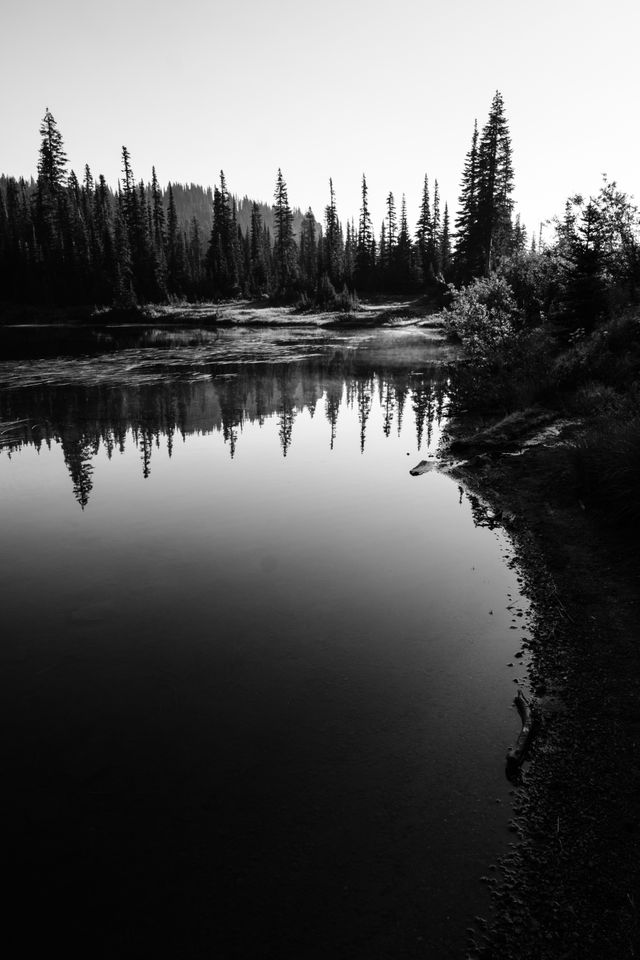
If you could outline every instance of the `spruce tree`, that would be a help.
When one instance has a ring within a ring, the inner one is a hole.
[[[356,245],[355,268],[355,284],[366,289],[371,285],[373,278],[373,272],[375,260],[375,244],[371,219],[368,204],[368,189],[364,173],[362,179],[362,201]]]
[[[450,272],[451,266],[451,249],[450,224],[448,206],[445,202],[443,218],[442,229],[440,237],[439,256],[443,278],[446,280]]]
[[[478,265],[478,128],[476,119],[474,125],[471,146],[466,158],[463,172],[459,202],[459,211],[455,222],[456,230],[455,263],[458,279],[463,280],[470,279]]]
[[[316,235],[317,231],[317,225],[313,211],[309,208],[303,219],[300,230],[300,243],[299,258],[302,281],[307,290],[312,291],[316,285],[318,247]]]
[[[151,192],[153,216],[153,238],[156,248],[164,252],[165,236],[165,216],[162,196],[162,192],[159,186],[156,174],[155,165],[152,169]]]
[[[504,109],[504,102],[500,91],[495,92],[487,123],[483,130],[478,149],[478,232],[482,270],[486,276],[495,268],[502,258],[511,253],[513,228],[512,221],[513,201],[511,197],[513,189],[513,174],[511,142]]]
[[[40,130],[41,142],[38,165],[38,185],[45,184],[54,195],[60,192],[66,183],[66,166],[67,158],[64,148],[62,136],[58,130],[55,119],[47,106]]]
[[[354,223],[347,221],[344,254],[344,277],[346,285],[349,289],[353,290],[355,266],[356,246]]]
[[[292,288],[295,277],[295,244],[293,234],[293,216],[289,206],[287,188],[281,170],[278,169],[276,185],[274,196],[275,204],[273,209],[274,215],[275,236],[273,254],[273,263],[275,290],[277,295],[286,296],[292,292]]]
[[[254,201],[252,207],[250,229],[250,288],[252,293],[259,295],[266,291],[269,278],[267,266],[267,257],[265,251],[265,230],[259,204]]]
[[[67,159],[64,149],[63,140],[53,116],[47,106],[40,130],[41,142],[37,170],[34,219],[37,240],[42,249],[45,262],[45,274],[50,274],[47,282],[55,286],[59,277],[59,265],[63,257],[62,234],[65,228],[66,210],[66,167]]]
[[[386,202],[387,210],[386,223],[387,221],[386,240],[390,257],[392,257],[392,253],[397,241],[397,220],[394,196],[392,192],[389,192]]]
[[[127,227],[125,217],[125,205],[124,198],[121,192],[116,205],[114,232],[114,252],[113,256],[114,268],[113,287],[114,291],[113,300],[115,306],[122,309],[129,309],[136,305],[137,301],[133,285],[133,275],[132,260]]]
[[[184,256],[184,246],[179,229],[177,211],[171,182],[168,187],[167,233],[166,242],[166,252],[165,256],[167,269],[167,282],[169,293],[176,295],[182,294],[183,290],[185,269]]]
[[[203,259],[202,242],[200,228],[197,217],[193,216],[190,223],[188,246],[188,256],[189,278],[194,292],[198,295],[201,293],[202,277],[202,263]]]
[[[429,276],[429,248],[433,221],[431,214],[429,187],[428,177],[425,173],[419,217],[416,232],[416,240],[418,257],[424,283],[426,283]]]
[[[411,239],[408,228],[407,212],[406,207],[406,198],[403,193],[401,207],[400,225],[395,253],[395,282],[400,289],[405,290],[412,286],[413,281],[412,258],[412,248]]]
[[[227,188],[224,172],[220,171],[220,186],[214,188],[212,218],[212,226],[207,257],[207,268],[213,293],[217,296],[235,296],[239,292],[238,245],[237,226],[234,213],[234,206]]]
[[[342,264],[343,252],[343,240],[337,212],[335,196],[332,179],[329,178],[330,200],[325,210],[325,229],[323,241],[324,258],[324,268],[331,282],[335,286],[341,281],[343,272]]]
[[[130,240],[136,233],[138,221],[138,204],[134,177],[131,165],[129,152],[124,145],[122,148],[122,170],[123,174],[122,187],[122,211],[124,220],[129,232],[129,236]]]

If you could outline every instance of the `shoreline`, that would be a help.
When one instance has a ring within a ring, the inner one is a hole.
[[[273,327],[280,326],[314,326],[352,328],[386,325],[413,325],[440,328],[442,324],[438,317],[441,304],[429,296],[391,296],[361,301],[355,310],[345,311],[318,308],[303,310],[291,305],[277,305],[264,301],[250,301],[244,300],[200,303],[150,304],[129,309],[99,308],[92,306],[81,306],[44,308],[30,305],[0,305],[0,327],[93,326],[142,326],[177,325],[210,327],[259,326]]]
[[[71,326],[143,326],[148,325],[224,327],[243,326],[318,326],[363,327],[391,324],[442,327],[441,321],[436,318],[441,306],[432,296],[399,296],[377,297],[359,302],[355,310],[343,311],[329,308],[300,309],[292,305],[275,304],[262,300],[235,300],[201,303],[147,304],[129,309],[104,308],[87,305],[66,307],[40,307],[27,304],[0,304],[0,327],[21,326],[41,327],[62,325]]]
[[[513,539],[524,591],[532,601],[535,627],[530,645],[529,683],[538,719],[538,731],[514,789],[513,843],[509,854],[483,878],[491,892],[492,910],[487,918],[476,918],[476,930],[469,938],[467,958],[534,960],[629,958],[636,956],[640,940],[640,869],[638,865],[640,786],[640,631],[636,622],[640,606],[640,580],[632,544],[585,509],[575,493],[563,483],[563,459],[580,423],[560,421],[555,435],[553,411],[541,411],[519,426],[521,436],[496,435],[496,429],[473,430],[471,421],[455,420],[449,425],[444,451],[451,472]],[[458,449],[470,454],[466,461],[451,462]],[[530,432],[538,433],[538,441],[525,445]]]

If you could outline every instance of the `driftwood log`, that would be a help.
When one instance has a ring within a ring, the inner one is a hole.
[[[507,768],[512,770],[520,767],[524,759],[532,737],[534,722],[534,715],[532,707],[529,701],[521,690],[519,689],[514,701],[522,722],[522,728],[515,745],[507,752]]]

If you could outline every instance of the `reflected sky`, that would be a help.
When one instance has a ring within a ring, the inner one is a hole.
[[[433,472],[411,477],[409,470],[434,453],[446,410],[446,377],[434,354],[399,333],[340,345],[268,363],[216,363],[192,380],[170,368],[152,384],[53,382],[3,390],[1,419],[23,419],[13,444],[0,453],[0,587],[3,595],[2,698],[16,734],[7,750],[24,882],[79,902],[82,927],[102,930],[104,955],[134,956],[160,939],[186,956],[204,956],[214,943],[228,957],[446,957],[460,955],[468,913],[482,912],[484,892],[477,879],[506,844],[509,784],[504,780],[504,755],[519,726],[512,706],[514,670],[506,666],[528,630],[507,543],[498,532],[474,524],[473,505],[449,477]]]

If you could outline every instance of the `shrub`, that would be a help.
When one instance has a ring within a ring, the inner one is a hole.
[[[565,389],[577,389],[595,381],[618,388],[626,388],[640,374],[640,320],[635,310],[612,319],[589,335],[582,331],[579,335],[573,334],[570,348],[558,357],[554,365],[555,374],[559,384]]]
[[[522,330],[523,315],[516,303],[511,287],[503,277],[493,275],[476,281],[452,293],[452,305],[442,313],[446,329],[462,343],[463,361],[453,370],[454,398],[457,407],[484,411],[499,410],[507,412],[539,402],[553,392],[554,385],[551,376],[551,345],[543,329]]]
[[[452,289],[452,304],[442,312],[446,332],[460,340],[465,356],[476,363],[491,363],[516,337],[516,327],[521,315],[515,301],[511,287],[503,277],[493,274],[487,278],[479,278],[457,290]]]

